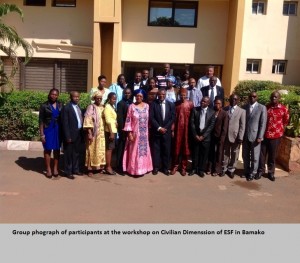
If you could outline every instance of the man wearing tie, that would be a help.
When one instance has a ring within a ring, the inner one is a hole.
[[[196,173],[201,177],[205,176],[204,172],[206,169],[208,158],[208,154],[210,145],[211,135],[215,122],[215,111],[208,107],[209,105],[209,97],[202,97],[201,103],[201,107],[194,108],[191,114],[190,122],[194,148],[192,156],[192,169],[189,174],[190,176]]]
[[[234,173],[236,166],[239,154],[240,146],[243,141],[244,134],[245,130],[245,126],[246,118],[245,110],[241,108],[237,105],[239,101],[239,96],[236,94],[232,94],[229,99],[230,105],[224,108],[225,111],[227,111],[229,118],[228,130],[227,135],[225,140],[224,151],[224,156],[223,173],[220,175],[224,176],[226,173],[232,180],[234,177]]]
[[[174,103],[170,102],[166,100],[166,90],[162,87],[158,92],[158,99],[150,104],[150,112],[151,132],[153,135],[153,165],[153,175],[157,174],[161,164],[162,172],[167,175],[169,175],[169,169],[171,153],[172,125],[175,119],[175,108]]]
[[[247,181],[252,181],[257,173],[260,155],[261,143],[263,141],[267,118],[267,111],[265,106],[257,102],[258,98],[256,92],[249,93],[249,103],[244,106],[246,113],[246,126],[244,138],[242,148],[242,154],[244,166],[244,171]]]
[[[209,97],[210,103],[209,107],[213,109],[215,97],[217,97],[222,100],[222,104],[224,105],[224,90],[221,86],[217,85],[218,78],[214,76],[213,76],[209,78],[209,85],[201,88],[202,95],[205,96]]]
[[[64,172],[67,178],[74,179],[74,175],[83,175],[79,170],[79,159],[80,147],[83,140],[83,131],[82,127],[83,123],[83,119],[81,110],[78,105],[80,97],[79,93],[73,90],[70,94],[71,101],[64,106],[62,110],[61,117],[63,131],[64,145]]]

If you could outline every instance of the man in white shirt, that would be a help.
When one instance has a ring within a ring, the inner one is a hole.
[[[221,98],[223,106],[224,104],[224,90],[221,86],[217,85],[218,79],[217,77],[213,76],[209,78],[209,85],[201,88],[202,95],[210,98],[210,103],[209,107],[213,109],[215,97]]]
[[[214,77],[214,66],[208,66],[206,71],[206,75],[200,78],[197,83],[197,88],[200,89],[204,87],[209,85],[209,80],[213,75]],[[221,83],[219,79],[217,77],[217,81],[216,85],[218,86],[221,86]]]

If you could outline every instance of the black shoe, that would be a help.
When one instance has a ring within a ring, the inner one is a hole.
[[[268,173],[268,177],[271,181],[275,181],[275,178],[273,173]]]
[[[205,175],[206,174],[202,171],[199,171],[201,172],[198,172],[198,174],[202,179]]]
[[[154,169],[152,172],[153,175],[157,175],[158,173],[158,169]]]
[[[225,172],[224,171],[218,174],[220,177],[224,177],[225,176]]]
[[[190,176],[194,175],[196,172],[196,171],[197,170],[193,169],[187,174]]]
[[[72,175],[66,175],[66,178],[73,180],[76,178]]]
[[[251,173],[251,175],[246,176],[246,180],[248,181],[252,181],[254,178],[254,177]]]
[[[75,172],[72,174],[76,175],[80,175],[79,176],[83,175],[83,173],[78,171],[79,172]]]
[[[261,179],[261,178],[263,174],[262,172],[258,172],[255,176],[254,179],[257,180]]]
[[[169,174],[170,176],[170,174],[169,170],[166,169],[162,171],[164,174],[168,176]]]
[[[234,178],[234,172],[231,172],[227,170],[225,173],[227,175],[232,179]]]

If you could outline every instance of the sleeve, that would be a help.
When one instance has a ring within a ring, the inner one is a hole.
[[[220,143],[224,143],[225,139],[227,134],[229,121],[228,118],[229,118],[227,112],[223,111],[225,112],[222,125],[221,137],[220,141],[222,142]]]
[[[201,79],[200,77],[197,83],[197,89],[200,90],[202,88],[201,83]]]
[[[94,117],[93,119],[94,111],[94,107],[93,105],[89,105],[86,110],[84,118],[83,128],[85,129],[92,128],[93,130],[94,126]]]
[[[44,104],[42,104],[40,105],[39,114],[39,125],[43,125],[45,116],[45,109]]]
[[[105,123],[108,128],[110,132],[113,132],[113,122],[115,122],[115,121],[112,117],[111,112],[111,108],[110,110],[108,103],[105,107],[104,111],[103,115],[104,114]]]
[[[62,108],[62,112],[61,117],[62,115],[61,122],[62,120],[62,125],[64,136],[66,140],[71,139],[71,137],[69,127],[69,118],[68,109],[68,105],[67,105]]]
[[[190,120],[190,125],[191,131],[193,138],[195,138],[197,134],[196,132],[195,121],[195,117],[196,109],[194,108],[191,113]]]
[[[215,121],[216,118],[215,117],[214,113],[212,113],[209,119],[209,123],[208,127],[203,135],[204,137],[205,138],[210,137],[211,134],[213,129],[214,129]]]
[[[259,125],[258,130],[259,128],[258,137],[256,138],[260,139],[263,139],[264,138],[265,128],[266,130],[267,116],[267,111],[265,106],[263,105],[262,104],[262,109],[261,116],[259,121]]]
[[[285,111],[283,117],[283,125],[284,127],[288,125],[289,124],[289,120],[290,116],[288,109],[285,107],[284,106]]]
[[[128,109],[125,123],[124,128],[123,130],[126,131],[130,131],[128,132],[132,131],[132,120],[133,116],[132,105],[130,105]]]
[[[174,122],[176,117],[175,114],[175,104],[173,103],[168,103],[169,105],[169,109],[171,114],[170,117],[171,117],[167,123],[164,128],[168,129],[167,130],[171,129],[171,127]]]
[[[158,122],[155,117],[155,106],[156,102],[152,102],[154,103],[151,103],[150,108],[150,115],[149,113],[150,117],[151,127],[155,130],[157,130],[160,126]]]
[[[244,135],[245,131],[246,115],[246,111],[243,109],[241,109],[242,111],[239,122],[239,129],[238,138],[239,140],[243,140]]]

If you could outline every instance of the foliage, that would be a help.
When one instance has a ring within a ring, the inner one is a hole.
[[[48,92],[32,91],[14,91],[9,93],[3,93],[0,99],[0,140],[6,140],[10,139],[19,140],[34,140],[39,134],[38,119],[38,115],[31,111],[38,111],[41,104],[47,101]],[[82,109],[86,109],[86,108],[90,103],[90,97],[88,93],[81,93],[80,100],[80,105]],[[59,95],[59,99],[64,105],[68,102],[70,97],[68,93],[62,93]]]
[[[20,8],[13,4],[8,4],[4,3],[0,5],[0,51],[4,52],[10,59],[13,65],[12,70],[9,76],[4,72],[4,68],[2,60],[0,58],[0,87],[4,85],[8,87],[13,87],[11,80],[15,74],[18,68],[19,63],[19,59],[15,49],[19,48],[19,47],[23,49],[25,53],[25,64],[29,61],[33,54],[33,48],[28,42],[18,35],[17,31],[14,28],[7,25],[3,22],[3,17],[8,14],[12,12],[19,14],[19,15],[23,21],[23,12]]]
[[[168,17],[159,17],[155,20],[150,22],[149,25],[154,26],[179,26],[180,24],[175,19],[173,22],[173,19]]]

